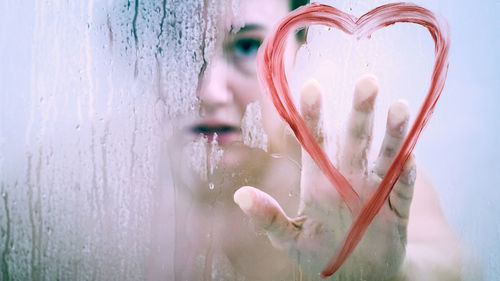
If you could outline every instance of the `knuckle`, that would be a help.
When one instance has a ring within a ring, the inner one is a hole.
[[[405,220],[408,219],[409,215],[409,201],[401,199],[402,198],[395,197],[394,193],[391,193],[391,194],[388,199],[388,203],[390,208],[398,218]]]

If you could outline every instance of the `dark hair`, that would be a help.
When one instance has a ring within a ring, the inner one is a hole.
[[[290,6],[290,11],[292,11],[302,6],[309,4],[310,1],[308,0],[290,0],[289,4]],[[307,33],[307,29],[305,28],[304,28],[297,31],[296,36],[297,41],[301,42],[301,43],[305,42]]]
[[[308,0],[290,0],[289,5],[290,3],[290,10],[294,10],[302,6],[309,4],[310,1]]]

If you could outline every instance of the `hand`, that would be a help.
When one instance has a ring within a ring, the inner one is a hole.
[[[299,210],[297,218],[289,218],[283,211],[275,199],[255,188],[247,186],[240,188],[234,195],[234,200],[257,226],[265,230],[274,246],[288,252],[306,273],[316,276],[322,271],[340,246],[352,221],[350,213],[335,189],[318,168],[307,153],[302,151],[302,162],[301,189]],[[352,112],[349,118],[345,144],[340,154],[339,170],[348,180],[360,196],[363,202],[367,201],[378,186],[400,147],[406,134],[409,116],[407,104],[401,100],[390,106],[388,115],[386,133],[377,161],[371,170],[367,164],[367,151],[369,150],[373,123],[373,108],[378,89],[375,77],[366,75],[358,81],[355,89]],[[412,197],[416,173],[413,157],[409,158],[388,199],[367,230],[363,238],[349,258],[333,276],[342,280],[388,280],[397,276],[405,256],[409,210]],[[323,145],[324,137],[320,129],[322,94],[317,84],[310,82],[302,89],[301,100],[301,113],[310,131],[315,137],[319,144]]]

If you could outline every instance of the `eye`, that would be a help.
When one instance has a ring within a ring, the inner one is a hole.
[[[256,54],[262,42],[258,39],[252,38],[242,38],[235,41],[234,42],[232,48],[233,54],[235,58],[239,58],[241,59],[254,57]]]

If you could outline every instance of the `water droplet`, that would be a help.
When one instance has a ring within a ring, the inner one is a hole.
[[[212,190],[214,189],[214,184],[213,183],[209,183],[209,189]]]

